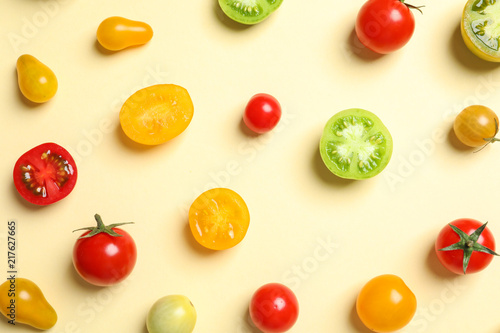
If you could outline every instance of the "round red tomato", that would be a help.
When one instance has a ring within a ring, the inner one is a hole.
[[[299,308],[297,299],[293,292],[287,287],[278,283],[269,283],[259,288],[254,294],[250,302],[249,311],[251,318],[256,327],[265,333],[278,333],[288,331],[295,323],[298,317]]]
[[[435,245],[435,251],[440,262],[449,270],[454,273],[462,275],[462,274],[479,272],[488,266],[492,260],[494,255],[499,255],[495,253],[495,241],[491,232],[486,226],[487,223],[482,223],[476,220],[467,218],[464,218],[453,221],[442,229],[437,238]]]
[[[76,230],[88,230],[79,237],[74,246],[73,253],[73,263],[76,270],[81,277],[88,282],[94,285],[101,286],[109,286],[120,282],[126,278],[132,271],[135,265],[137,257],[137,252],[135,243],[132,237],[125,230],[115,227],[126,223],[113,224],[106,227],[97,213],[96,215],[97,227],[82,228]]]
[[[373,51],[382,54],[390,53],[401,48],[409,41],[413,34],[415,27],[415,20],[410,8],[419,8],[406,4],[400,0],[368,0],[362,7],[358,14],[355,26],[356,33],[361,43]]]
[[[15,164],[13,172],[14,185],[21,196],[28,201],[37,205],[49,205],[62,199],[68,195],[73,189],[77,180],[77,170],[75,162],[69,152],[62,147],[54,143],[44,143],[29,150],[20,157]]]
[[[281,107],[278,101],[273,96],[262,93],[253,96],[248,103],[246,107],[243,119],[246,125],[253,131],[257,133],[266,133],[273,129],[279,121],[281,117]]]

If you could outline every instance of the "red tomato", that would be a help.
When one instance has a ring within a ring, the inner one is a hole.
[[[132,271],[136,263],[137,253],[135,242],[129,234],[116,226],[128,223],[122,223],[105,226],[98,214],[96,214],[97,227],[82,228],[76,230],[88,230],[79,237],[74,246],[73,253],[73,263],[75,268],[81,277],[88,282],[94,285],[101,286],[109,286],[120,282],[126,278]]]
[[[73,189],[77,180],[77,170],[75,162],[67,150],[60,146],[54,143],[44,143],[24,153],[16,162],[13,173],[14,185],[21,196],[28,201],[37,205],[49,205],[62,199],[68,195]]]
[[[243,119],[246,125],[253,131],[257,133],[266,133],[273,129],[279,121],[281,117],[281,107],[278,101],[273,96],[262,93],[253,96],[248,103],[246,107]]]
[[[494,252],[495,248],[495,241],[491,232],[486,226],[487,223],[483,224],[475,219],[462,218],[454,221],[442,229],[437,238],[435,245],[435,250],[439,260],[449,271],[462,275],[462,274],[479,272],[489,265],[493,258],[493,255],[499,255]]]
[[[250,302],[249,311],[251,318],[256,327],[265,333],[273,333],[286,332],[294,325],[298,317],[299,308],[297,299],[293,292],[287,287],[281,284],[275,283],[269,283],[259,288],[254,294]]]
[[[356,33],[361,43],[373,51],[382,54],[390,53],[401,48],[409,41],[413,34],[415,26],[415,20],[410,8],[419,8],[406,4],[400,0],[368,0],[362,7],[358,14],[355,26]]]

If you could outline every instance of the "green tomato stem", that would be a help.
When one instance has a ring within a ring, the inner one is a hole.
[[[73,232],[82,230],[86,230],[90,231],[88,234],[80,236],[78,239],[90,238],[100,233],[105,233],[111,236],[116,237],[120,237],[124,236],[120,234],[113,230],[115,227],[127,224],[132,224],[135,222],[128,222],[111,224],[107,226],[103,223],[102,219],[99,214],[95,214],[94,216],[97,223],[97,227],[86,227],[73,230]]]

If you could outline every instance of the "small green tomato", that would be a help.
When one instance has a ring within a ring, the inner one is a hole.
[[[170,295],[161,298],[155,302],[148,313],[146,325],[149,333],[191,333],[194,329],[197,317],[195,308],[187,296],[179,295]]]

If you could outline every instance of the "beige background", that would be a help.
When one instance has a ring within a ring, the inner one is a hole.
[[[487,271],[466,277],[449,275],[438,263],[433,251],[434,238],[446,223],[464,216],[490,222],[491,231],[500,239],[498,200],[500,147],[493,145],[476,154],[458,145],[449,129],[456,114],[467,105],[479,103],[499,110],[500,67],[477,59],[463,46],[458,26],[465,1],[416,1],[415,5],[427,4],[424,15],[415,14],[417,25],[412,41],[397,53],[377,57],[359,45],[353,32],[355,17],[364,1],[287,1],[265,22],[248,28],[233,23],[221,13],[216,0],[162,1],[137,1],[1,0],[1,100],[0,229],[0,275],[7,271],[6,236],[8,218],[18,221],[18,275],[37,282],[60,317],[52,332],[146,332],[145,317],[154,300],[169,294],[186,294],[196,306],[198,317],[195,332],[254,332],[247,321],[247,305],[253,292],[262,284],[275,281],[287,284],[296,292],[301,308],[299,319],[291,332],[366,332],[353,310],[357,293],[366,281],[379,274],[392,273],[401,276],[418,297],[418,312],[404,332],[464,332],[499,333],[500,259],[495,259]],[[324,124],[334,113],[350,107],[366,108],[380,116],[394,137],[394,156],[385,171],[373,179],[358,182],[344,181],[330,174],[321,161],[317,147]],[[195,116],[186,133],[166,144],[148,149],[128,141],[119,127],[118,112],[124,100],[137,89],[157,83],[176,83],[189,90],[195,106]],[[77,277],[71,262],[72,247],[77,237],[71,230],[93,224],[93,214],[100,213],[106,223],[133,221],[137,224],[126,227],[138,245],[138,262],[131,276],[124,283],[107,289],[90,286]],[[71,150],[79,168],[79,180],[73,192],[64,200],[46,208],[33,207],[18,196],[12,182],[12,167],[19,156],[30,148],[51,140]],[[199,248],[187,228],[187,208],[203,190],[217,186],[229,187],[245,198],[251,213],[251,227],[243,242],[231,250],[214,253]],[[17,89],[15,65],[18,56],[31,53],[57,73],[60,90],[51,102],[35,107],[25,102]],[[96,44],[95,32],[102,19],[117,15],[147,22],[154,28],[154,37],[148,45],[112,54],[103,53]],[[284,114],[279,126],[268,135],[252,136],[240,123],[246,100],[258,92],[268,92],[280,100]],[[5,320],[0,320],[0,331],[15,331]],[[33,332],[31,328],[16,326],[15,332]]]

